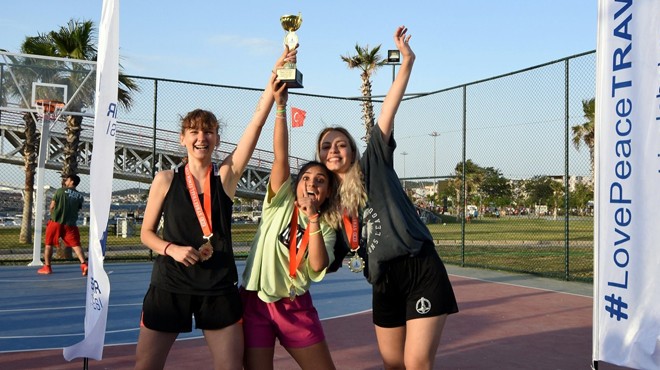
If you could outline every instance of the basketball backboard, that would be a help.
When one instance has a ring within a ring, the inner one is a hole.
[[[56,101],[65,103],[63,114],[84,114],[88,112],[93,112],[95,95],[96,62],[64,58],[49,57],[27,54],[17,54],[0,51],[0,111],[25,112],[32,112],[37,113],[37,101],[44,100]]]

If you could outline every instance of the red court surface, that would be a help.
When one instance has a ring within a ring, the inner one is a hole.
[[[592,316],[591,285],[535,278],[529,276],[447,266],[459,304],[460,312],[448,318],[436,360],[436,369],[535,369],[562,370],[587,369],[591,368]],[[324,329],[337,369],[382,369],[371,318],[371,312],[367,311],[324,320]],[[79,359],[67,363],[63,358],[62,349],[0,353],[0,369],[81,369],[84,363]],[[203,339],[190,339],[176,342],[168,358],[166,369],[212,369],[209,352]],[[106,345],[102,361],[89,360],[89,369],[129,369],[133,367],[135,344],[123,345]],[[283,348],[277,347],[275,359],[275,369],[299,369]],[[598,369],[612,370],[625,368],[601,362]]]

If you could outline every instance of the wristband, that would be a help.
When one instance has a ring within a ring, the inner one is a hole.
[[[167,249],[174,243],[170,242],[165,246],[165,247],[163,251],[164,256],[168,256],[167,251]]]
[[[321,233],[321,229],[318,230],[310,233],[310,237],[312,235],[315,235]]]

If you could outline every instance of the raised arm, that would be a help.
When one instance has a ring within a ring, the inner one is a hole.
[[[287,114],[286,108],[288,99],[288,90],[285,83],[275,80],[273,88],[276,105],[276,110],[273,143],[274,158],[270,178],[270,185],[273,193],[277,193],[284,182],[289,178],[290,172],[289,156],[288,149],[289,141],[288,137]]]
[[[274,101],[273,92],[273,82],[276,74],[269,72],[269,81],[263,93],[258,102],[254,113],[235,149],[223,162],[220,169],[221,178],[224,190],[230,198],[234,197],[238,182],[250,159],[257,144],[261,131],[271,109]],[[275,64],[274,68],[278,68],[284,65],[287,61],[291,60],[295,62],[297,50],[289,51],[286,48]]]
[[[389,142],[394,125],[394,118],[406,90],[415,59],[415,55],[409,45],[410,35],[407,35],[407,28],[404,26],[399,26],[394,35],[394,40],[398,50],[401,52],[403,60],[395,79],[388,92],[382,106],[380,115],[377,122],[379,127],[382,132],[384,141]]]

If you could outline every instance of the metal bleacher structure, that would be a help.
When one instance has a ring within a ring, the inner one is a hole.
[[[94,106],[93,98],[95,88],[96,62],[92,61],[11,53],[0,49],[0,163],[24,167],[25,163],[22,150],[25,140],[25,115],[31,114],[40,135],[43,129],[43,117],[34,102],[45,101],[63,103],[61,114],[47,125],[45,160],[43,164],[46,170],[61,171],[64,161],[64,150],[67,139],[66,129],[66,118],[72,116],[82,116],[78,157],[78,174],[89,175],[93,154],[94,118],[88,109]],[[159,128],[154,124],[150,126],[140,125],[122,120],[120,115],[117,125],[115,140],[114,179],[150,184],[157,171],[173,168],[181,164],[185,152],[181,145],[179,132]],[[265,194],[274,155],[271,151],[256,149],[237,187],[236,197],[262,200]],[[214,153],[214,161],[222,161],[236,148],[236,144],[223,141]],[[290,157],[291,173],[295,175],[303,159]],[[5,186],[19,188],[23,185],[21,179]],[[68,111],[73,100],[81,111]]]
[[[179,143],[179,132],[157,129],[155,142],[152,135],[145,135],[146,127],[119,121],[115,147],[114,178],[150,184],[155,173],[162,169],[170,169],[179,165],[184,154]],[[24,159],[20,149],[25,141],[23,112],[0,111],[0,163],[6,163],[18,166],[24,166]],[[256,149],[238,185],[236,196],[251,199],[263,199],[272,165],[273,155],[271,151]],[[60,170],[64,159],[63,150],[66,139],[64,116],[52,125],[47,146],[46,169]],[[93,118],[84,117],[80,138],[78,158],[79,174],[89,174],[91,161],[93,156]],[[214,157],[221,160],[234,150],[236,144],[222,142]],[[297,166],[303,159],[291,158],[292,173],[296,173]]]

